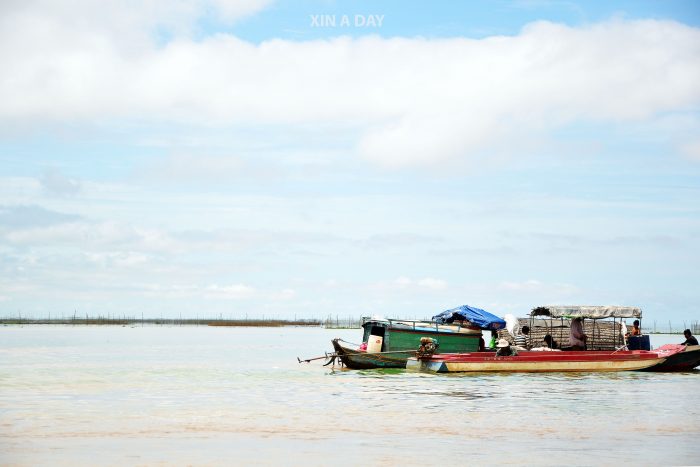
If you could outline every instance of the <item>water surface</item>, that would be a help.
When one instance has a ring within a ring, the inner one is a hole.
[[[293,328],[58,326],[7,326],[0,328],[0,465],[241,465],[464,465],[469,464],[608,465],[621,464],[664,465],[697,464],[700,429],[700,371],[672,374],[633,372],[586,374],[511,374],[435,375],[393,370],[352,371],[321,367],[321,362],[298,365],[296,358],[323,355],[334,336],[357,342],[361,331]],[[653,336],[653,345],[681,342],[681,336]]]

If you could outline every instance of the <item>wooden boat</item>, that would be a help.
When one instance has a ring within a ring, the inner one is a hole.
[[[391,351],[375,353],[369,353],[365,350],[361,350],[358,345],[353,345],[336,338],[331,341],[336,355],[342,364],[348,368],[355,369],[394,368],[405,368],[407,359],[416,355],[416,350],[395,351]]]
[[[623,319],[642,319],[642,310],[636,307],[616,306],[548,306],[537,307],[533,309],[530,316],[530,329],[536,329],[534,318],[543,316],[549,318],[550,322],[539,332],[555,334],[555,328],[561,332],[566,320],[577,317],[589,320],[591,323],[585,331],[589,338],[587,343],[588,349],[599,350],[613,350],[621,348],[628,350],[652,350],[649,335],[625,336],[626,326]],[[689,346],[668,344],[652,351],[665,358],[664,361],[645,369],[647,371],[661,371],[665,372],[680,371],[689,371],[700,365],[700,346]],[[612,331],[606,330],[601,326],[606,319],[609,323],[612,318]],[[557,319],[561,320],[561,326],[553,326]],[[565,341],[559,333],[560,342]],[[570,322],[566,322],[567,329]]]
[[[336,357],[347,367],[353,369],[392,368],[405,368],[407,359],[414,356],[421,343],[421,338],[428,337],[436,339],[438,343],[437,352],[462,353],[479,351],[482,329],[498,329],[505,326],[505,321],[481,309],[464,305],[434,316],[432,321],[422,321],[369,318],[363,318],[362,325],[364,330],[362,346],[337,339],[332,340]]]
[[[653,351],[667,357],[664,361],[651,367],[645,369],[645,371],[672,372],[687,371],[691,371],[700,365],[700,345],[690,346],[686,346],[678,344],[667,344]]]
[[[507,356],[499,357],[494,354],[487,354],[482,352],[457,354],[443,354],[420,358],[408,358],[406,369],[441,373],[464,372],[600,372],[641,370],[662,363],[667,357],[654,352],[634,350],[636,351],[522,351],[516,356]]]
[[[445,350],[449,352],[467,352],[478,351],[479,341],[482,337],[482,330],[460,325],[440,325],[434,322],[420,321],[363,318],[364,335],[362,339],[364,343],[381,338],[377,348],[373,350],[364,346],[350,343],[337,338],[331,341],[336,355],[345,366],[352,369],[393,368],[405,368],[407,358],[415,356],[421,337],[432,337],[438,339],[441,351]]]

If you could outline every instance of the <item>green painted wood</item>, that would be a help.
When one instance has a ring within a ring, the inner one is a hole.
[[[417,350],[420,345],[420,339],[423,337],[429,337],[437,339],[439,346],[436,353],[455,353],[474,352],[478,351],[480,335],[469,334],[447,333],[416,331],[407,331],[395,329],[387,329],[384,340],[384,344],[383,351],[413,350]]]

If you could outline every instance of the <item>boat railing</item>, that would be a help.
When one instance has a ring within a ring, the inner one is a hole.
[[[423,331],[442,332],[440,333],[478,334],[481,332],[479,329],[473,328],[461,322],[456,322],[453,324],[440,324],[435,321],[429,320],[396,319],[390,318],[381,318],[363,317],[361,322],[363,327],[369,322],[374,322],[389,329],[404,330]]]
[[[437,332],[464,333],[476,332],[478,331],[460,322],[453,324],[440,324],[434,321],[420,320],[394,319],[388,319],[389,324],[389,328],[400,329],[404,329],[408,328],[417,331],[422,331],[429,330]]]

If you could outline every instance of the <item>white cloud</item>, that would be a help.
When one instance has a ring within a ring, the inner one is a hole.
[[[136,267],[147,264],[149,260],[148,256],[140,253],[132,252],[94,252],[90,253],[86,253],[86,258],[92,262],[103,266],[104,267],[127,267],[129,268]]]
[[[689,159],[697,161],[700,161],[700,140],[682,144],[680,148],[681,153]]]
[[[501,283],[501,288],[511,291],[534,291],[543,289],[543,284],[537,280],[531,279],[521,282],[516,282],[508,281]]]
[[[144,254],[175,254],[191,248],[185,243],[174,238],[164,230],[150,228],[134,227],[116,222],[108,221],[106,222],[68,222],[40,227],[36,227],[10,230],[0,235],[0,245],[4,244],[15,247],[25,247],[37,251],[47,252],[54,248],[61,248],[67,251],[81,251],[98,254],[121,255],[121,264],[133,263],[138,258],[146,259]],[[120,259],[112,256],[113,260]]]
[[[45,171],[40,178],[40,182],[45,191],[50,195],[75,195],[81,191],[81,185],[79,181],[68,177],[63,174],[57,169],[53,168]]]
[[[420,279],[412,279],[405,276],[401,276],[389,282],[381,282],[370,285],[370,288],[381,290],[398,290],[429,291],[440,291],[448,288],[448,284],[445,280],[428,277]]]
[[[294,299],[296,296],[296,291],[290,288],[286,288],[278,292],[273,293],[270,297],[274,300],[281,301],[286,301]]]
[[[164,160],[159,160],[158,163],[145,170],[146,174],[154,178],[182,182],[183,180],[224,181],[230,180],[235,176],[239,174],[244,167],[243,161],[239,158],[235,156],[218,156],[183,154],[175,154],[168,157]]]
[[[256,46],[225,33],[195,41],[182,34],[159,48],[152,39],[149,47],[124,47],[105,23],[74,25],[63,10],[32,8],[7,16],[0,31],[0,44],[23,44],[22,54],[13,46],[0,47],[0,61],[5,71],[0,79],[1,118],[28,120],[125,118],[216,125],[320,124],[361,130],[356,140],[358,154],[380,166],[401,167],[455,160],[467,161],[498,150],[527,134],[543,134],[577,120],[615,122],[644,120],[660,113],[696,109],[700,101],[700,30],[670,21],[609,21],[578,28],[543,22],[530,24],[516,37],[490,37],[482,40],[362,37],[298,42],[271,39]],[[155,22],[132,18],[119,10],[115,23],[127,22],[131,28],[152,29]],[[184,24],[177,10],[171,23]],[[203,2],[195,2],[190,8],[201,12]],[[158,16],[146,10],[144,17]]]
[[[59,2],[49,0],[5,1],[0,6],[0,18],[4,18],[5,27],[15,26],[19,30],[21,26],[29,25],[34,26],[30,31],[38,40],[58,31],[67,33],[55,39],[72,40],[76,43],[85,35],[97,40],[107,37],[122,46],[133,45],[142,45],[152,42],[156,33],[175,35],[187,35],[195,32],[196,22],[205,17],[212,17],[218,21],[230,24],[262,10],[268,6],[272,0],[151,0],[147,1],[129,0],[118,2],[94,2],[90,0],[74,0]]]
[[[667,21],[608,21],[577,28],[536,22],[514,36],[479,40],[363,37],[307,41],[270,40],[255,45],[226,33],[203,37],[194,19],[234,21],[265,6],[263,2],[221,4],[215,1],[29,2],[0,3],[0,131],[14,142],[17,127],[32,141],[40,124],[57,122],[68,131],[66,146],[24,157],[31,149],[10,152],[0,186],[0,280],[8,309],[22,309],[40,301],[69,309],[81,301],[115,309],[125,306],[198,312],[204,297],[210,310],[231,311],[231,300],[255,300],[259,308],[316,313],[363,309],[424,314],[468,302],[490,309],[495,297],[519,313],[538,303],[604,302],[623,289],[630,298],[650,279],[673,296],[693,278],[692,247],[698,227],[692,182],[676,178],[677,165],[648,178],[669,151],[653,151],[649,146],[677,147],[689,159],[700,160],[696,138],[700,74],[698,29]],[[577,165],[558,166],[540,173],[511,171],[495,181],[452,179],[453,185],[420,173],[406,177],[375,171],[352,159],[358,156],[383,167],[430,166],[446,161],[472,166],[500,156],[523,156],[522,166],[533,167],[523,142],[546,143],[553,130],[584,120],[583,139],[609,149],[610,160],[591,165],[589,186],[566,186]],[[600,125],[637,145],[618,158]],[[679,258],[674,277],[640,266],[651,256],[663,263]],[[658,156],[646,158],[629,174],[624,170],[638,148]],[[606,281],[601,264],[613,275],[617,264],[627,264],[630,273]],[[538,280],[501,282],[524,268]],[[59,171],[38,172],[57,158],[64,160]],[[593,258],[600,275],[588,273],[585,264]],[[638,280],[639,272],[652,270],[659,276]],[[602,281],[611,284],[612,292],[594,290]],[[64,144],[63,132],[48,141]],[[313,183],[297,183],[310,173]]]
[[[68,214],[47,209],[43,207],[35,205],[0,205],[0,231],[5,230],[34,228],[74,222],[79,220],[79,216]]]
[[[135,204],[130,201],[91,200],[90,206],[100,206],[93,215],[116,217],[118,221],[99,221],[34,205],[0,205],[0,246],[14,250],[29,250],[46,254],[58,249],[70,252],[84,252],[97,255],[93,259],[118,259],[115,254],[121,255],[120,263],[137,262],[137,255],[143,259],[154,256],[161,257],[196,254],[222,258],[222,255],[233,254],[239,259],[262,255],[316,255],[331,251],[339,245],[349,247],[360,242],[325,232],[319,232],[305,225],[305,230],[281,229],[279,219],[285,216],[284,207],[271,210],[270,228],[256,224],[256,219],[250,214],[257,204],[274,204],[274,199],[263,198],[257,201],[220,198],[215,202],[185,199],[186,204],[180,205],[177,198],[166,196],[164,200],[154,201],[154,207],[135,212],[135,220],[123,217],[122,201],[127,208]],[[196,225],[174,226],[172,217],[190,218],[189,212],[199,220],[204,205],[212,221],[207,225],[202,222]],[[250,228],[228,228],[224,226],[232,219],[233,224],[250,224]],[[155,219],[150,209],[158,211],[164,217]],[[168,206],[177,206],[177,211],[162,208]],[[266,221],[269,215],[263,215]]]
[[[204,297],[208,299],[224,299],[239,300],[252,298],[256,292],[255,288],[242,284],[222,285],[214,284],[206,287]]]
[[[570,284],[545,282],[533,279],[522,281],[506,281],[502,282],[495,287],[495,290],[517,297],[537,297],[537,301],[541,303],[550,303],[569,299],[576,296],[581,292],[579,288]]]
[[[186,299],[194,297],[199,297],[201,293],[201,288],[194,285],[163,284],[153,283],[138,283],[131,286],[134,290],[140,291],[141,294],[146,297],[152,297],[168,299]]]
[[[400,233],[393,233],[389,234],[385,233],[372,235],[362,242],[364,246],[370,249],[381,250],[385,250],[389,248],[398,248],[415,247],[427,244],[439,243],[442,239],[442,238],[434,236],[428,236],[402,232]]]
[[[421,287],[434,290],[445,290],[448,286],[447,282],[443,280],[439,279],[429,278],[425,278],[417,281],[417,284]]]

